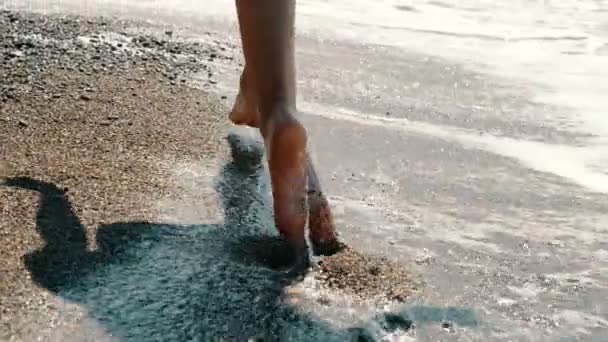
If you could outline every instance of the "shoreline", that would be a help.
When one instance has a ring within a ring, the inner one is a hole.
[[[568,127],[546,127],[535,114],[559,115],[568,110],[538,103],[530,86],[470,70],[472,66],[384,47],[303,38],[299,47],[300,81],[302,117],[311,135],[311,149],[346,243],[368,254],[377,254],[414,270],[428,285],[425,295],[398,307],[416,326],[398,334],[404,340],[482,339],[496,341],[586,339],[601,338],[608,327],[605,266],[608,259],[606,195],[576,183],[576,179],[603,181],[568,167],[599,156],[580,149],[588,136],[569,133]],[[103,82],[104,90],[89,100],[79,98],[90,86],[81,82],[77,63],[72,71],[48,75],[49,83],[71,91],[44,95],[45,83],[25,89],[28,101],[38,101],[63,130],[49,131],[45,121],[37,118],[38,107],[10,117],[4,137],[18,132],[11,146],[30,140],[22,168],[34,176],[49,171],[59,187],[68,187],[68,195],[87,229],[120,228],[135,220],[152,219],[153,232],[144,238],[145,247],[130,250],[136,262],[108,268],[104,278],[92,276],[82,280],[88,290],[71,294],[91,310],[88,314],[114,331],[125,331],[142,323],[141,336],[161,336],[177,326],[197,329],[210,324],[218,335],[231,328],[254,329],[255,319],[270,312],[271,330],[282,326],[286,335],[319,340],[319,336],[342,336],[344,328],[365,326],[384,310],[358,303],[340,293],[324,293],[314,281],[301,283],[292,299],[309,308],[307,315],[275,306],[282,283],[257,265],[236,263],[225,251],[234,237],[272,226],[264,177],[236,178],[222,161],[202,162],[198,144],[215,151],[215,144],[206,145],[205,128],[218,133],[227,121],[224,114],[238,77],[237,43],[206,27],[191,28],[143,23],[143,28],[129,27],[125,30],[134,50],[146,52],[131,57],[156,76],[122,73],[115,80],[91,71],[84,82]],[[102,206],[118,211],[125,198],[111,182],[123,179],[111,175],[138,172],[136,204],[151,211],[128,210],[121,218],[97,217]],[[150,143],[151,164],[129,164],[131,156],[111,165],[101,165],[108,153],[116,153],[136,140]],[[182,85],[181,76],[164,72],[179,65],[189,71],[189,53],[206,55],[207,45],[235,60],[202,58],[203,68]],[[99,40],[75,55],[101,63],[111,50],[122,38],[119,32]],[[73,171],[50,167],[73,157],[72,170],[79,166],[78,157],[91,164],[97,187],[76,184]],[[35,192],[11,189],[9,214],[30,207],[23,215],[35,220]],[[236,205],[223,216],[238,230],[219,235],[222,217],[212,205],[223,198]],[[106,135],[122,141],[98,156],[81,149],[78,140],[101,147]],[[23,233],[27,243],[39,243],[32,224],[21,220],[14,225],[29,227],[23,231],[8,229],[8,237]],[[177,225],[179,234],[165,236],[167,244],[154,244],[160,234],[166,234],[166,224]],[[157,129],[149,118],[159,111],[186,113],[162,118]],[[218,118],[218,126],[208,128],[197,119],[206,113]],[[169,59],[174,39],[182,44],[183,58]],[[85,207],[88,190],[113,196],[102,196]],[[128,116],[107,116],[107,108],[122,107]],[[56,140],[71,154],[48,152]],[[120,307],[146,314],[121,317]],[[11,149],[13,171],[19,168],[16,149]],[[136,135],[144,127],[156,133],[152,136]],[[551,158],[562,144],[572,148]],[[226,175],[231,181],[218,184],[217,174]],[[157,56],[155,40],[166,41]],[[187,224],[204,223],[190,233]],[[180,159],[180,145],[191,158]],[[210,103],[197,100],[212,93]],[[195,41],[203,51],[190,50]],[[68,107],[73,115],[56,112]],[[296,315],[295,323],[281,315]],[[227,197],[210,196],[221,190]],[[118,103],[98,99],[119,98]],[[207,20],[193,17],[193,23]],[[206,91],[188,89],[189,85]]]

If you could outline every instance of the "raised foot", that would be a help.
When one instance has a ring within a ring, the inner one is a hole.
[[[327,201],[321,192],[317,194],[309,194],[309,223],[310,239],[312,243],[313,251],[315,255],[324,255],[328,256],[336,253],[341,250],[343,246],[338,240],[332,215]]]
[[[246,70],[244,70],[241,76],[240,83],[240,88],[231,112],[229,115],[229,119],[235,124],[240,125],[244,125],[256,128],[260,128],[260,114],[258,109],[257,102],[254,96],[255,92],[250,81],[249,83],[246,74]]]
[[[317,255],[331,255],[338,252],[342,247],[338,240],[332,213],[327,199],[323,193],[322,189],[314,168],[312,161],[308,155],[307,162],[308,190],[309,222],[309,232],[314,254]]]

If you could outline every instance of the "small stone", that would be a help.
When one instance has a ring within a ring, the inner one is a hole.
[[[82,94],[80,97],[81,100],[86,101],[91,101],[92,99],[89,95],[85,94]]]
[[[595,259],[602,261],[608,261],[608,251],[600,249],[593,252],[592,253],[592,257]]]
[[[167,30],[166,32],[165,30],[165,35],[170,36],[174,35],[173,34],[173,31]]]
[[[381,271],[379,266],[375,265],[372,265],[368,270],[370,274],[374,275],[375,276],[379,275]]]
[[[22,127],[28,127],[29,125],[30,124],[26,121],[22,119],[21,118],[18,122],[18,125]]]
[[[548,244],[549,246],[561,248],[565,246],[565,245],[562,241],[558,240],[551,240],[553,241],[549,241]]]
[[[12,58],[15,58],[23,56],[23,52],[19,50],[13,50],[8,52],[8,56]]]
[[[331,304],[331,302],[329,298],[325,296],[322,296],[317,299],[317,302],[322,305],[327,306]]]
[[[376,340],[371,333],[367,330],[363,328],[349,328],[348,331],[350,336],[349,341],[354,342],[372,342],[376,341]]]
[[[297,291],[287,292],[285,297],[285,301],[289,304],[294,306],[300,304],[303,300],[303,292],[301,290]]]
[[[289,287],[286,289],[286,293],[289,295],[302,295],[304,292],[302,288],[294,287]]]
[[[421,264],[428,264],[432,260],[432,256],[428,250],[429,249],[424,248],[422,253],[416,257],[415,262],[420,265]]]
[[[423,264],[428,264],[432,258],[431,256],[427,255],[423,256],[422,256],[415,259],[415,262],[420,265]]]
[[[407,331],[413,327],[413,321],[403,316],[398,314],[389,313],[384,316],[385,323],[384,327],[387,331],[392,332],[398,330]]]

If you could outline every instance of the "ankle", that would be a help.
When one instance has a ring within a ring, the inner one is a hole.
[[[282,140],[277,144],[282,145],[281,150],[287,149],[294,152],[298,151],[302,152],[306,150],[307,140],[307,133],[305,128],[301,122],[296,117],[295,110],[286,109],[285,107],[279,107],[272,111],[271,115],[263,116],[260,126],[260,132],[265,142],[267,148],[269,148],[273,145],[273,141],[277,139]]]
[[[296,118],[297,114],[296,107],[285,101],[275,101],[272,105],[260,106],[261,120],[260,125],[260,129],[264,131],[271,132],[275,126],[281,126],[295,123],[299,124],[299,120]]]

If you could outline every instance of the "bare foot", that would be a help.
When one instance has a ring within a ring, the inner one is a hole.
[[[341,245],[338,241],[332,214],[330,210],[329,204],[322,190],[311,160],[307,154],[308,195],[309,217],[309,237],[313,246],[313,250],[316,255],[331,255],[337,252],[341,249]]]
[[[290,114],[281,114],[276,121],[268,123],[268,127],[265,128],[263,134],[265,141],[272,186],[275,220],[281,235],[293,245],[301,247],[306,245],[304,231],[307,217],[306,198],[306,146],[307,138],[305,128]]]
[[[269,140],[276,140],[280,130],[285,130],[282,143],[272,145],[277,149],[268,157],[272,160],[274,152],[275,166],[270,165],[271,171],[281,162],[290,163],[285,156],[305,152],[305,168],[308,178],[308,200],[309,206],[308,221],[310,232],[310,237],[315,255],[330,255],[338,251],[342,247],[338,241],[332,214],[327,200],[321,189],[320,183],[311,160],[306,151],[306,132],[299,122],[295,119],[292,114],[280,116],[286,119],[281,123],[268,125],[273,126],[273,133]],[[229,117],[232,122],[239,125],[246,125],[251,127],[260,128],[260,115],[256,100],[253,96],[255,92],[253,85],[247,77],[247,71],[245,67],[241,76],[239,93]],[[305,147],[297,146],[288,147],[298,139],[305,139],[299,142]],[[291,136],[293,130],[299,130],[295,136]],[[286,196],[285,193],[279,196]],[[279,189],[279,194],[283,190]],[[277,210],[275,205],[275,215]]]
[[[259,128],[260,122],[260,114],[258,109],[257,102],[254,96],[255,92],[251,83],[247,78],[246,67],[241,74],[240,83],[240,88],[231,112],[229,115],[229,119],[235,124],[240,125],[245,125],[256,128]]]

